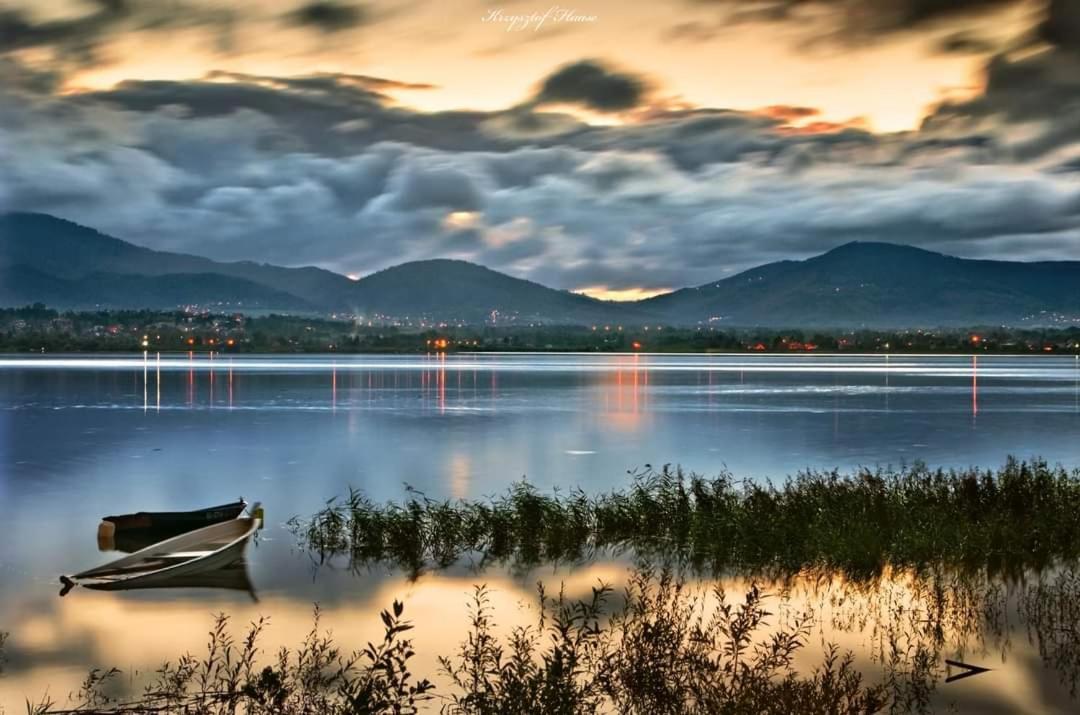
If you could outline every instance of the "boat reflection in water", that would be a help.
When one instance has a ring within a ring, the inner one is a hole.
[[[218,588],[246,590],[255,597],[246,569],[245,553],[248,544],[262,524],[261,516],[248,516],[227,520],[142,546],[137,540],[153,538],[152,531],[144,529],[133,531],[122,545],[128,548],[141,546],[128,555],[94,568],[69,576],[63,575],[59,578],[64,586],[59,595],[64,596],[77,585],[94,590],[114,591],[159,588]],[[98,547],[110,545],[99,528]],[[251,512],[259,514],[257,505]]]

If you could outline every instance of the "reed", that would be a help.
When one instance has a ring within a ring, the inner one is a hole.
[[[479,567],[495,562],[523,569],[545,562],[576,562],[601,554],[631,553],[688,565],[705,573],[735,572],[772,577],[821,567],[862,579],[877,576],[888,566],[918,568],[931,564],[1014,575],[1080,556],[1080,470],[1011,458],[998,470],[943,470],[919,464],[897,469],[802,472],[779,483],[740,481],[727,473],[709,478],[666,467],[633,472],[628,488],[591,496],[580,490],[544,494],[526,482],[515,483],[502,495],[476,500],[435,500],[410,488],[401,503],[376,504],[355,489],[309,518],[290,520],[292,531],[320,562],[344,556],[355,569],[385,561],[414,573],[469,558]]]

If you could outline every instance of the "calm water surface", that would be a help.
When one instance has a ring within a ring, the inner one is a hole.
[[[377,611],[400,597],[416,627],[420,672],[433,672],[435,655],[452,653],[466,626],[464,605],[472,584],[483,580],[494,586],[503,626],[525,617],[537,577],[585,594],[598,577],[618,584],[626,565],[616,561],[511,576],[503,572],[473,573],[465,566],[411,581],[380,567],[358,576],[343,569],[316,568],[282,524],[291,516],[309,514],[352,486],[379,500],[401,498],[405,483],[436,497],[476,497],[501,491],[522,476],[543,488],[579,486],[592,492],[622,487],[628,469],[671,463],[706,474],[725,469],[749,478],[782,477],[802,469],[884,465],[920,460],[944,466],[999,466],[1009,454],[1080,466],[1080,368],[1075,358],[821,356],[479,355],[384,357],[151,357],[0,357],[0,516],[7,535],[0,542],[0,630],[12,632],[0,688],[0,707],[21,712],[24,699],[47,691],[61,701],[91,665],[146,672],[185,649],[200,650],[212,613],[227,612],[242,624],[264,613],[272,618],[268,644],[295,642],[310,626],[310,609],[317,600],[338,639],[358,646],[378,632]],[[249,552],[249,571],[259,602],[242,592],[203,590],[57,594],[57,577],[101,562],[94,533],[102,515],[142,510],[197,508],[243,496],[266,506],[267,527]],[[934,698],[979,712],[1077,712],[1068,672],[1047,655],[1051,642],[1014,622],[998,634],[970,633],[956,623],[950,653],[995,668],[993,673],[938,687]],[[874,670],[875,633],[832,620],[819,635],[853,649],[868,672]],[[882,605],[881,589],[848,598],[871,612]],[[918,601],[904,582],[881,585],[903,604]],[[1022,608],[1026,584],[1017,584],[1002,597],[1009,608]],[[832,602],[817,588],[797,598]]]

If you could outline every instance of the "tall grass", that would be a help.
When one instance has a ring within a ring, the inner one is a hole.
[[[68,708],[59,709],[49,700],[31,710],[39,715],[106,713],[199,715],[404,714],[427,710],[457,715],[540,714],[584,715],[600,712],[639,714],[730,713],[734,715],[866,715],[884,710],[892,700],[888,683],[868,685],[854,666],[852,656],[829,646],[820,664],[809,673],[796,672],[793,658],[806,645],[810,629],[806,614],[773,623],[767,605],[771,597],[752,586],[740,599],[732,599],[719,587],[707,595],[667,571],[636,570],[618,600],[608,586],[598,585],[588,599],[571,600],[562,593],[550,598],[540,586],[536,622],[499,637],[485,586],[475,588],[467,636],[453,655],[439,659],[447,691],[439,694],[429,680],[416,678],[407,667],[413,653],[400,603],[383,614],[385,640],[347,656],[320,629],[317,609],[312,633],[293,651],[282,649],[271,663],[262,665],[258,645],[266,622],[255,622],[239,642],[231,638],[225,616],[216,619],[203,657],[184,656],[162,666],[141,697],[123,699],[109,693],[118,671],[92,670]]]
[[[888,566],[915,567],[937,564],[1015,574],[1080,555],[1080,471],[1051,466],[1041,460],[1021,461],[1011,458],[999,470],[933,470],[921,464],[899,469],[861,469],[851,473],[808,471],[780,483],[741,481],[726,473],[710,479],[667,467],[635,472],[628,488],[591,496],[580,490],[542,494],[529,483],[516,483],[503,495],[477,500],[438,501],[410,489],[403,503],[376,504],[355,489],[308,519],[294,518],[289,525],[305,546],[322,560],[345,555],[355,567],[386,560],[415,573],[429,566],[444,566],[468,556],[480,565],[495,562],[527,567],[543,562],[575,562],[602,552],[622,552],[671,559],[714,574],[726,570],[771,576],[817,567],[842,570],[855,577],[872,577]]]

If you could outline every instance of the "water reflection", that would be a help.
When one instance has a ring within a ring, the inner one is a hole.
[[[626,470],[669,461],[710,476],[726,466],[739,478],[780,477],[807,466],[831,469],[923,459],[935,466],[999,466],[1008,454],[1039,455],[1068,464],[1080,463],[1080,366],[1075,358],[854,357],[635,356],[254,357],[155,356],[150,370],[140,355],[94,360],[29,361],[0,357],[0,514],[8,534],[0,548],[0,631],[12,631],[0,701],[11,712],[23,711],[23,697],[73,690],[91,664],[143,672],[184,651],[200,652],[213,612],[225,611],[242,624],[264,614],[272,618],[267,646],[296,643],[310,626],[311,605],[318,601],[340,642],[359,645],[379,635],[378,611],[400,597],[417,626],[418,673],[436,672],[435,656],[451,653],[466,631],[465,609],[473,583],[492,584],[500,630],[531,621],[535,580],[584,598],[598,577],[620,587],[628,565],[622,560],[477,574],[460,564],[414,581],[382,565],[360,573],[314,568],[287,531],[274,524],[250,551],[245,573],[258,585],[261,602],[253,605],[243,589],[191,588],[54,598],[57,572],[100,559],[92,532],[100,514],[146,508],[192,508],[244,495],[260,497],[279,522],[294,514],[311,514],[352,485],[379,501],[401,498],[404,481],[436,498],[496,495],[524,475],[540,489],[581,487],[591,494],[626,486]],[[884,679],[892,671],[926,684],[932,704],[956,701],[968,712],[1070,712],[1076,710],[1076,576],[1059,565],[998,576],[885,574],[873,585],[848,581],[836,574],[801,574],[793,580],[758,579],[774,600],[789,596],[792,611],[815,607],[814,646],[802,668],[820,663],[820,644],[832,640],[855,652],[860,670]],[[992,672],[944,685],[946,658],[993,668]],[[733,595],[749,581],[724,575],[720,583]]]
[[[257,593],[250,576],[246,558],[242,558],[219,566],[214,566],[193,572],[170,575],[158,578],[151,584],[119,584],[109,590],[120,591],[142,589],[202,589],[242,591],[248,594],[252,601],[258,601]]]
[[[1029,575],[1023,582],[1007,583],[978,574],[894,572],[869,582],[853,582],[836,573],[806,572],[782,581],[756,584],[765,595],[764,606],[774,615],[760,636],[764,640],[794,618],[809,616],[811,645],[796,657],[796,668],[807,674],[820,664],[823,644],[832,643],[854,654],[854,664],[870,684],[885,684],[898,712],[980,712],[1050,713],[1075,711],[1080,643],[1076,629],[1080,579],[1073,568]],[[86,594],[73,609],[38,603],[11,625],[9,677],[20,692],[63,692],[75,686],[85,667],[119,665],[145,672],[185,651],[199,653],[211,612],[225,611],[239,624],[270,614],[273,621],[265,651],[298,643],[310,627],[311,603],[274,595],[255,605],[212,597],[134,598],[135,594]],[[415,624],[416,674],[438,674],[437,655],[451,655],[468,634],[466,607],[476,577],[439,572],[411,582],[392,577],[379,579],[379,587],[361,597],[323,606],[323,620],[339,644],[359,645],[378,638],[381,626],[374,614],[397,598],[404,601],[409,619]],[[536,620],[534,581],[543,581],[551,593],[563,587],[569,599],[588,599],[591,588],[601,581],[622,587],[628,574],[626,562],[601,562],[567,573],[540,569],[521,579],[494,572],[485,575],[500,638]],[[686,586],[707,612],[720,589],[737,597],[756,585],[744,577],[690,580]],[[973,678],[946,682],[957,669],[948,667],[948,659],[991,669]],[[216,587],[244,589],[248,582],[245,568],[224,570]],[[446,691],[450,684],[436,677],[436,685]]]

